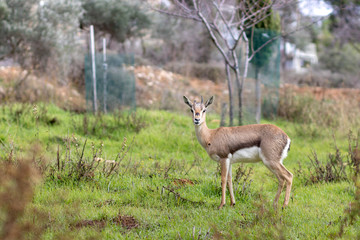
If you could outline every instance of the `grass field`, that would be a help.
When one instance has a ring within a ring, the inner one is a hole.
[[[359,194],[352,178],[336,182],[311,184],[307,179],[311,170],[310,157],[315,150],[319,160],[325,162],[330,153],[335,153],[333,135],[344,159],[348,150],[347,132],[279,120],[269,122],[282,128],[292,139],[291,151],[283,163],[294,175],[293,187],[290,204],[285,210],[274,211],[271,206],[277,190],[277,178],[262,164],[233,165],[233,176],[239,176],[235,183],[236,207],[227,205],[221,210],[217,210],[221,195],[220,180],[217,163],[210,159],[197,141],[189,112],[176,113],[138,109],[135,113],[116,113],[98,116],[66,112],[52,105],[26,105],[15,104],[0,107],[0,156],[3,162],[13,162],[11,171],[4,170],[0,179],[0,222],[3,236],[9,233],[9,226],[19,230],[17,234],[35,239],[40,235],[45,239],[232,239],[327,239],[331,238],[356,239],[360,236],[360,218],[348,211],[349,206],[359,206]],[[209,128],[217,128],[219,117],[210,113],[207,120]],[[19,170],[22,161],[35,165],[36,171],[28,172]],[[21,199],[22,209],[13,203],[10,196],[15,195]],[[37,172],[39,177],[31,177]],[[18,218],[9,218],[12,214]]]

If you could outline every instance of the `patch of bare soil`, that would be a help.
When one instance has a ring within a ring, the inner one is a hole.
[[[139,227],[139,222],[132,216],[123,216],[119,215],[112,219],[113,220],[111,221],[117,225],[121,225],[122,227],[127,229],[130,230],[130,229]]]
[[[121,226],[126,229],[131,230],[131,229],[139,227],[139,222],[132,216],[126,216],[118,215],[109,221],[105,219],[97,220],[82,220],[72,225],[74,228],[93,227],[102,229],[106,226],[108,222],[110,222],[116,225]]]
[[[181,75],[158,68],[150,66],[139,66],[135,67],[129,67],[134,73],[136,81],[136,98],[138,106],[146,108],[159,108],[167,110],[184,110],[183,101],[183,95],[185,95],[191,99],[195,99],[200,102],[200,96],[203,96],[205,100],[211,96],[214,95],[217,100],[214,104],[214,109],[220,109],[221,103],[227,101],[228,93],[225,83],[214,83],[213,81],[194,78],[188,78]]]
[[[67,85],[59,85],[54,77],[48,76],[37,76],[19,67],[0,67],[0,101],[13,102],[20,102],[33,103],[41,101],[44,102],[51,102],[65,109],[68,109],[73,111],[82,112],[85,110],[85,97],[74,88],[70,83]]]

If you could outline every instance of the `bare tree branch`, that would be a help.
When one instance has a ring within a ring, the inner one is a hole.
[[[217,10],[217,14],[218,12],[220,16],[225,25],[233,40],[235,41],[237,39],[233,36],[235,35],[233,34],[231,29],[228,23],[219,7],[214,1],[213,4]]]
[[[167,11],[157,8],[155,8],[151,7],[151,9],[160,13],[166,14],[166,15],[178,17],[188,19],[194,20],[198,22],[202,22],[200,21],[202,20],[196,17],[197,16],[184,14],[173,12]]]
[[[210,25],[206,19],[202,14],[201,12],[198,12],[198,16],[201,18],[207,29],[210,35],[212,40],[224,58],[227,63],[231,65],[231,63],[229,59],[224,50],[219,43]]]

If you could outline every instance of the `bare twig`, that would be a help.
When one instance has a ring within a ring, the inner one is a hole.
[[[195,205],[202,205],[205,203],[202,201],[194,201],[187,199],[183,197],[177,192],[173,189],[169,188],[165,186],[164,186],[161,188],[166,190],[170,193],[174,194],[175,198],[177,201],[181,200],[183,202],[188,202]]]

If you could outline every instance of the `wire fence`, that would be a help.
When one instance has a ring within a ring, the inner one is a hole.
[[[260,101],[261,105],[261,116],[267,118],[274,118],[277,114],[279,101],[280,73],[281,54],[280,49],[280,38],[279,38],[260,50],[249,63],[247,78],[244,83],[243,94],[243,123],[246,124],[256,123],[257,101],[256,97],[257,87],[256,81],[259,80],[260,84],[261,97]],[[258,46],[260,46],[278,33],[272,31],[261,29],[255,29],[253,43],[254,41],[254,50]],[[244,56],[239,60],[244,62]]]
[[[103,55],[99,53],[95,54],[96,84],[96,90],[98,111],[109,112],[116,110],[134,110],[136,107],[136,102],[135,79],[133,71],[127,70],[129,66],[134,66],[134,55],[107,54],[105,63],[103,60]],[[86,102],[87,108],[90,112],[94,107],[94,93],[93,89],[94,87],[92,73],[91,55],[87,55],[85,58],[85,80]]]

